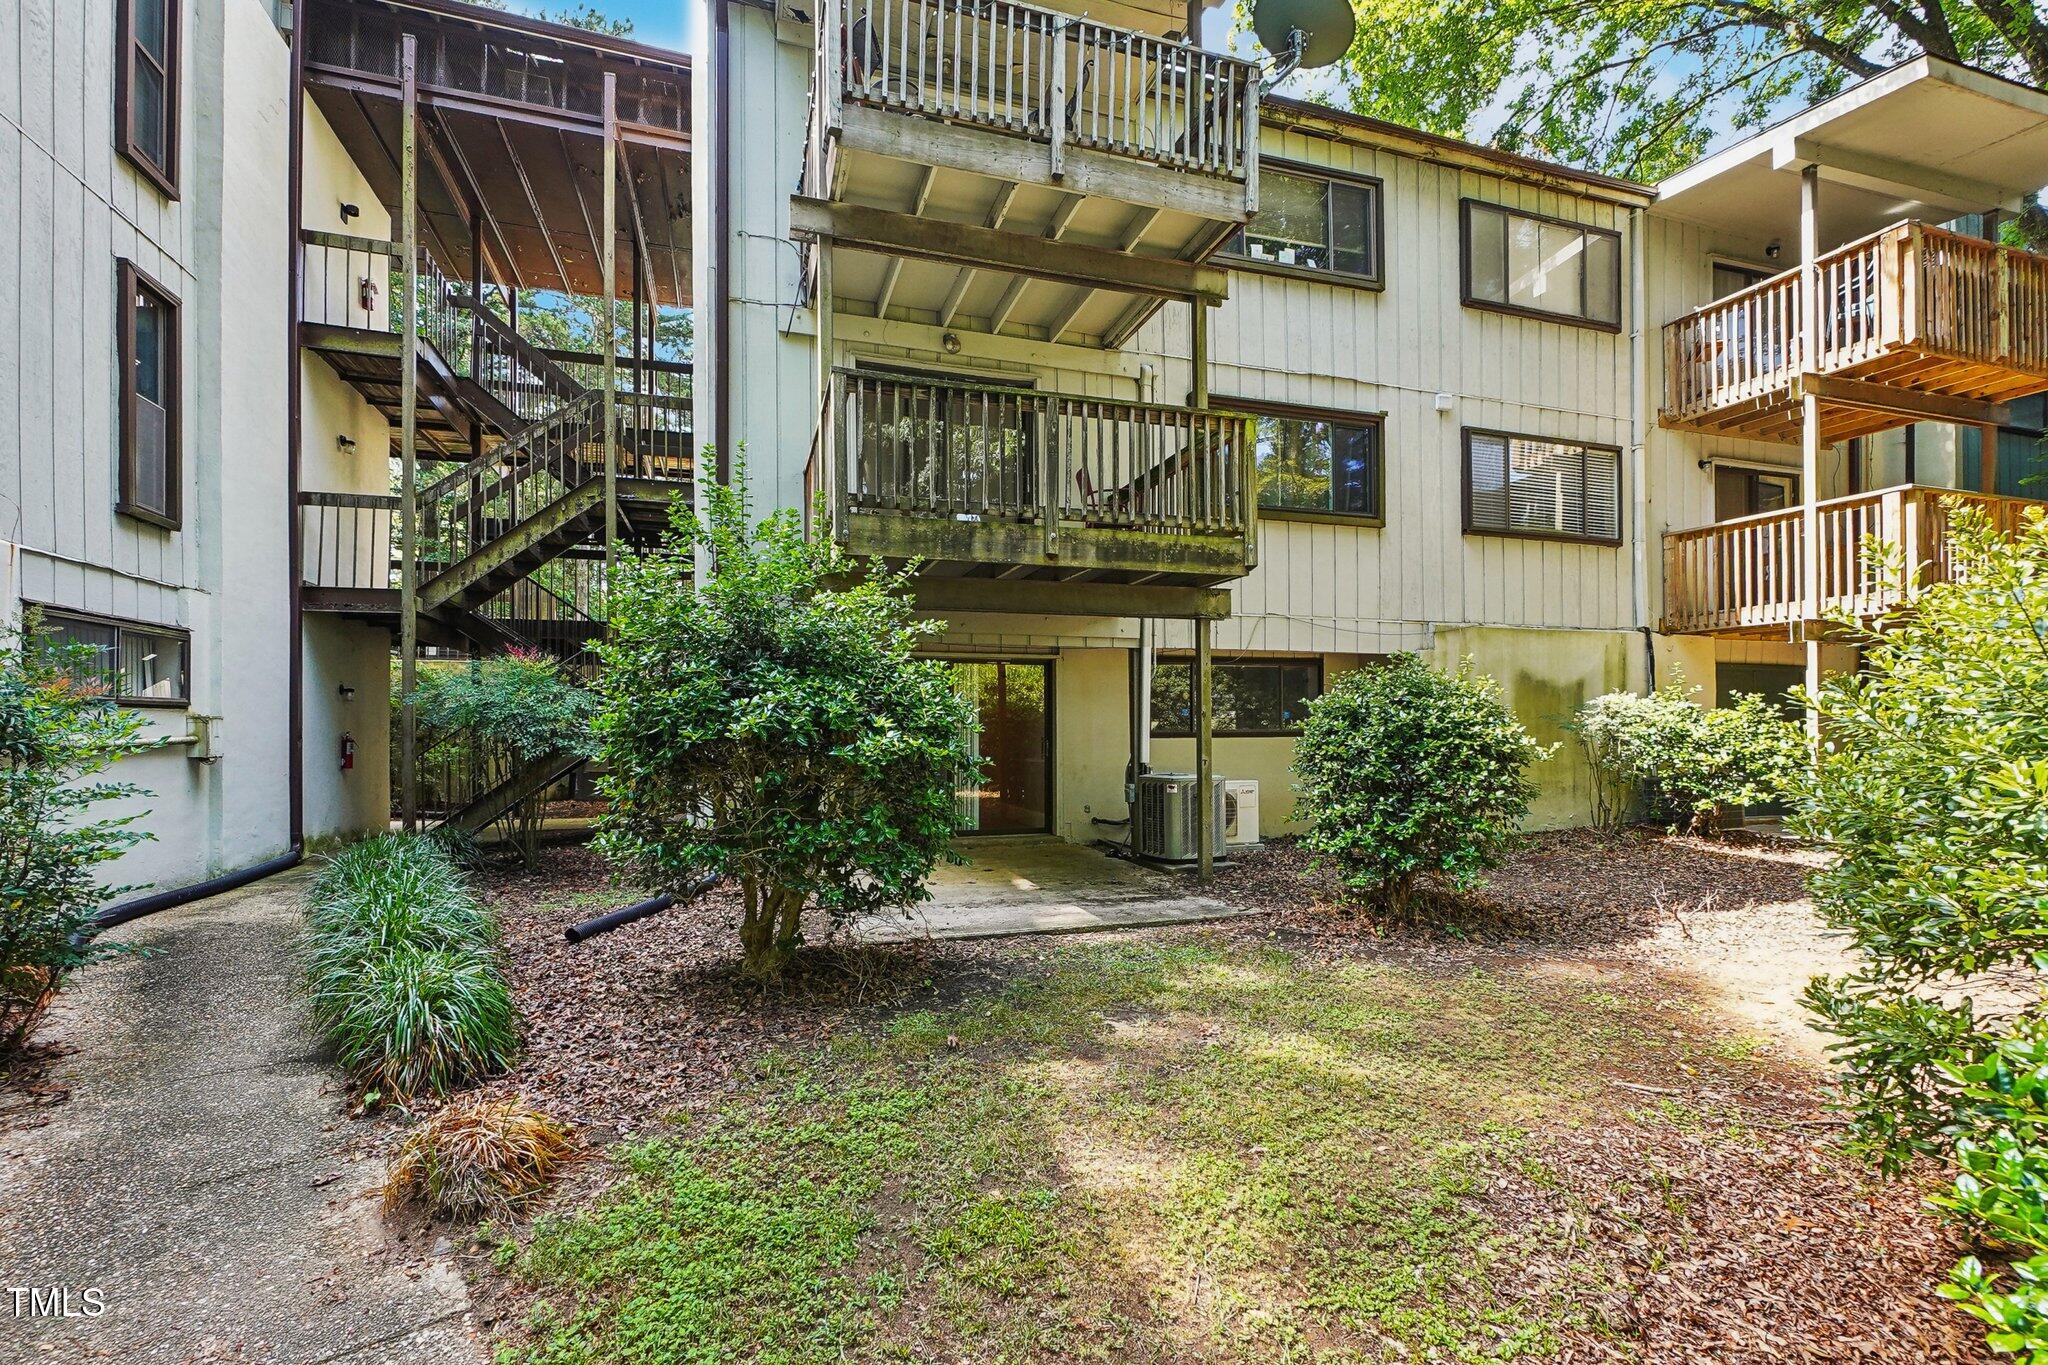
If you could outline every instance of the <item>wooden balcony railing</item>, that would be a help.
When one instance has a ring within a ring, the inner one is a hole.
[[[1816,262],[1818,329],[1810,346],[1802,331],[1803,270],[1796,267],[1679,318],[1664,327],[1667,423],[1685,426],[1731,408],[1789,401],[1794,382],[1802,372],[1854,376],[1889,369],[1884,381],[1912,388],[1917,375],[1894,365],[1918,357],[1929,363],[1924,379],[1934,391],[1992,398],[2048,386],[2048,258],[1917,223],[1901,223],[1825,254]]]
[[[1196,174],[1255,184],[1258,74],[1253,64],[1231,56],[1011,0],[823,0],[819,10],[817,79],[828,119],[840,100],[1012,133],[1048,145],[1056,172],[1066,147],[1092,148]]]
[[[895,557],[1057,565],[1230,578],[1249,568],[1253,532],[1252,421],[1244,414],[1080,397],[1027,388],[924,379],[841,368],[835,372],[820,431],[830,435],[814,447],[806,490],[825,493],[840,538],[853,518],[866,528],[855,551]]]
[[[1803,509],[1795,507],[1664,535],[1665,614],[1662,629],[1668,633],[1782,633],[1797,625],[1846,612],[1866,621],[1898,606],[1922,585],[1948,580],[1954,569],[1947,530],[1952,500],[1983,508],[1999,532],[2016,533],[2029,510],[2044,506],[2033,500],[1910,485],[1822,501],[1818,506],[1820,592],[1811,596],[1805,586]],[[1872,543],[1896,552],[1897,563],[1872,550]]]
[[[386,590],[397,586],[395,551],[400,500],[397,495],[303,491],[299,495],[301,534],[301,582],[308,587],[349,590]]]

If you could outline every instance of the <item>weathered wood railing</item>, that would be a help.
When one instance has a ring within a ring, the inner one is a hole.
[[[1049,144],[1057,171],[1063,148],[1080,146],[1242,182],[1255,180],[1258,70],[1243,59],[1011,0],[824,0],[820,7],[818,88],[826,91],[826,117],[835,99],[995,129]]]
[[[835,371],[825,420],[830,423],[832,467],[822,482],[813,466],[806,487],[824,484],[849,509],[969,523],[1028,523],[1044,529],[1050,542],[1062,528],[1116,528],[1190,536],[1244,537],[1250,526],[1252,422],[1243,414],[1073,396],[1031,389],[842,369]]]
[[[301,535],[301,580],[306,586],[339,589],[388,589],[396,584],[394,552],[399,504],[397,495],[303,491],[299,495]]]
[[[1845,612],[1866,620],[1898,606],[1921,585],[1950,579],[1954,568],[1947,531],[1951,498],[1984,509],[1997,531],[2017,532],[2028,509],[2043,507],[2033,500],[1910,485],[1822,501],[1817,508],[1820,590],[1816,600],[1805,588],[1803,511],[1798,506],[1664,535],[1666,633],[1756,632],[1780,630]],[[1872,541],[1897,553],[1896,565],[1870,549]]]
[[[1816,263],[1818,334],[1810,347],[1803,334],[1802,307],[1805,273],[1796,267],[1696,310],[1665,326],[1666,417],[1683,420],[1788,392],[1799,374],[1850,372],[1901,348],[2048,376],[2048,258],[1909,221],[1823,254]]]

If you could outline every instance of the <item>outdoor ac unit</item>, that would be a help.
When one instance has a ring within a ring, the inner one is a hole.
[[[1224,782],[1224,843],[1231,845],[1254,845],[1260,842],[1260,828],[1257,780],[1234,779]]]
[[[1195,796],[1196,778],[1192,773],[1145,773],[1138,778],[1138,854],[1164,861],[1194,861],[1197,856]],[[1214,775],[1211,788],[1213,853],[1224,853],[1224,777]]]

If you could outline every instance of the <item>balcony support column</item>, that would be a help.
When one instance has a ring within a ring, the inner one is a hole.
[[[400,354],[401,458],[400,523],[400,805],[403,828],[409,833],[418,830],[416,679],[418,660],[418,439],[417,420],[419,345],[418,293],[419,277],[417,222],[418,215],[416,38],[409,33],[402,36],[400,62],[401,91],[399,248],[403,275]]]
[[[1192,705],[1195,734],[1195,802],[1198,881],[1206,886],[1213,877],[1213,847],[1215,814],[1212,791],[1213,781],[1212,692],[1212,624],[1208,618],[1197,618],[1193,621],[1195,657],[1192,673]]]
[[[604,279],[604,323],[602,341],[602,419],[604,426],[604,561],[608,585],[614,568],[619,526],[617,489],[620,461],[617,417],[617,190],[618,128],[615,73],[606,71],[603,80],[603,112],[604,122],[601,268]]]
[[[1821,650],[1818,625],[1822,608],[1821,550],[1818,503],[1820,495],[1821,413],[1819,394],[1809,385],[1802,396],[1802,489],[1801,528],[1802,630],[1805,637],[1805,683],[1809,694],[1817,694],[1821,681]],[[1820,314],[1818,269],[1820,167],[1810,163],[1802,169],[1800,227],[1801,261],[1799,374],[1811,371],[1818,354]],[[1809,704],[1804,715],[1809,742],[1819,746],[1819,712]]]

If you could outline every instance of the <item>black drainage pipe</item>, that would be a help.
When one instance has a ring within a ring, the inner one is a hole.
[[[157,912],[241,887],[292,868],[303,860],[303,849],[295,847],[285,854],[245,868],[190,885],[135,898],[101,910],[95,917],[93,932],[99,932]]]
[[[681,902],[692,900],[718,884],[720,877],[713,873],[700,879],[679,895],[663,893],[632,905],[568,927],[564,931],[564,939],[573,945],[589,939],[663,912]]]

